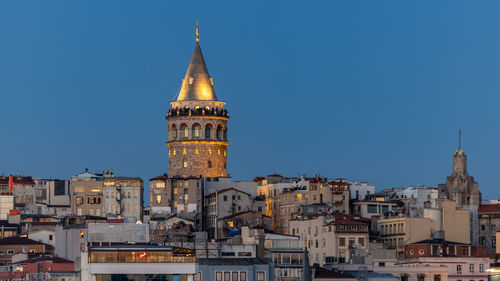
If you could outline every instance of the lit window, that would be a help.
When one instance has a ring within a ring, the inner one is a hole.
[[[186,168],[188,167],[188,165],[187,161],[184,161],[183,163],[183,167]]]
[[[176,153],[176,150],[174,148],[173,150],[173,154],[175,157]]]
[[[195,154],[198,155],[199,153],[199,151],[197,147],[195,150]]]
[[[210,150],[210,147],[208,151],[210,156],[212,153],[211,149]]]
[[[220,153],[220,149],[218,149],[218,155],[222,154]]]
[[[224,150],[224,156],[226,156],[226,150]]]
[[[261,271],[258,271],[257,274],[257,281],[265,281],[265,272]]]
[[[157,195],[156,198],[157,204],[160,204],[161,202],[161,198],[162,200],[161,195]]]

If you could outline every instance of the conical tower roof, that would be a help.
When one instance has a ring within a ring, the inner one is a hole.
[[[181,89],[178,96],[177,101],[218,101],[212,84],[212,80],[209,75],[207,67],[205,63],[199,43],[197,41],[185,77],[183,80]]]

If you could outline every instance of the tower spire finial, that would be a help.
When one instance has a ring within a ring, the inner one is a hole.
[[[198,43],[199,39],[199,30],[198,21],[198,17],[196,20],[196,40]]]
[[[459,131],[459,137],[458,135],[459,141],[459,149],[461,149],[461,137],[462,133],[460,128]]]

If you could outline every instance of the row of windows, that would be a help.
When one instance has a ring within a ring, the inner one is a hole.
[[[179,139],[177,138],[185,139],[189,138],[189,132],[190,130],[187,124],[184,123],[180,125],[178,132],[176,125],[172,125],[170,131],[172,134],[172,139]],[[220,123],[215,131],[215,138],[219,140],[227,140],[227,128],[224,128]],[[197,123],[192,126],[191,133],[192,138],[202,138],[202,126]],[[214,131],[212,124],[206,124],[204,132],[205,139],[211,139],[212,135],[212,131]]]
[[[475,273],[475,265],[473,264],[469,264],[469,272],[473,273],[474,271]],[[479,264],[479,271],[480,273],[484,273],[485,272],[484,265],[485,264]],[[457,273],[462,273],[462,265],[457,265]]]
[[[106,193],[106,198],[115,198],[118,200],[120,200],[121,196],[121,192],[109,191],[107,192]],[[127,191],[129,192],[123,192],[123,199],[128,199],[132,198],[132,196],[137,199],[140,192],[136,191],[132,193],[133,192]]]
[[[211,160],[207,160],[207,166],[208,168],[212,168],[213,166],[212,162]],[[187,161],[183,161],[183,168],[188,168],[188,163]],[[226,165],[227,165],[225,161],[224,164],[224,169],[228,168],[227,167]]]
[[[178,154],[175,148],[173,149],[169,149],[169,156]],[[220,149],[218,149],[217,152],[218,155],[224,154],[222,155],[227,156],[227,154],[226,150],[222,150],[222,153]],[[186,155],[188,154],[188,150],[185,148],[183,148],[182,153],[182,155]],[[194,150],[194,154],[197,155],[200,153],[198,148],[195,148]],[[208,150],[208,155],[212,155],[212,150],[210,147]]]
[[[13,250],[7,250],[7,255],[14,255],[15,253],[15,251]],[[5,250],[0,250],[0,255],[5,255]]]
[[[90,204],[100,204],[101,202],[101,198],[99,197],[88,197],[87,199],[87,203]],[[77,206],[85,204],[84,203],[84,197],[76,197],[76,204]]]

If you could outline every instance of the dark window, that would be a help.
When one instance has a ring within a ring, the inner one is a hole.
[[[425,276],[423,275],[418,275],[417,280],[418,281],[425,281]]]
[[[49,240],[53,240],[53,235],[49,235]]]
[[[380,267],[385,267],[385,262],[379,262],[378,265]]]
[[[367,212],[370,213],[377,213],[377,205],[374,205],[370,204],[368,205],[367,206]]]
[[[441,281],[441,275],[437,274],[435,275],[434,276],[434,281]]]
[[[212,164],[211,160],[208,160],[208,168],[212,168]]]
[[[66,195],[66,187],[65,183],[67,182],[58,180],[54,182],[54,195]]]
[[[210,139],[210,134],[211,128],[210,130],[210,125],[207,125],[205,128],[205,137],[206,139]]]
[[[225,194],[223,197],[224,202],[225,201],[227,201],[227,196]]]

